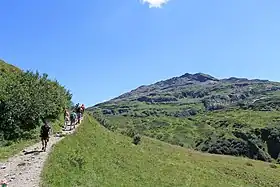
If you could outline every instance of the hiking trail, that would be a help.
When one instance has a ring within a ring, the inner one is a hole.
[[[77,124],[75,129],[71,130],[67,125],[67,129],[60,134],[54,134],[50,136],[46,151],[45,153],[41,151],[42,146],[41,141],[35,144],[26,148],[22,152],[11,157],[7,160],[3,162],[0,162],[0,180],[6,179],[8,183],[7,187],[40,187],[40,176],[43,169],[44,164],[49,154],[52,150],[53,145],[57,143],[65,137],[65,135],[72,134],[77,128],[80,124]]]

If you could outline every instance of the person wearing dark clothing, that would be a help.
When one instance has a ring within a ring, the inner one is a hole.
[[[84,104],[82,104],[81,109],[81,119],[83,119],[83,115],[85,110],[85,108]]]
[[[80,106],[79,106],[77,110],[78,124],[80,124],[81,120],[81,110],[82,110]]]
[[[42,151],[46,151],[47,143],[49,140],[49,136],[51,127],[49,126],[45,119],[42,120],[44,124],[41,126],[40,137],[41,137],[42,145]]]
[[[78,104],[80,103],[76,104],[74,108],[77,114],[78,110],[80,104]]]

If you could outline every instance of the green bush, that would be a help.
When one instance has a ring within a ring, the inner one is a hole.
[[[0,138],[3,140],[14,140],[24,138],[30,138],[33,131],[35,129],[40,125],[41,119],[57,119],[63,110],[63,108],[70,105],[72,96],[68,90],[67,90],[56,81],[49,80],[47,74],[40,75],[38,72],[34,73],[28,71],[26,72],[22,72],[10,74],[1,74],[0,81],[1,88],[0,89]]]
[[[133,142],[136,146],[137,145],[139,144],[141,140],[141,136],[138,134],[136,134],[133,138]]]
[[[108,129],[112,131],[116,130],[116,127],[112,124],[111,124],[109,120],[108,120],[104,117],[103,112],[99,111],[101,110],[97,110],[92,113],[92,114],[95,119],[103,126]]]

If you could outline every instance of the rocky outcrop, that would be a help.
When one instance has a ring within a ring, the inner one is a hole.
[[[218,81],[220,80],[216,78],[206,74],[201,73],[191,74],[187,73],[183,75],[179,78],[186,78],[192,81],[204,82],[209,81]]]
[[[137,101],[151,103],[156,103],[169,102],[173,102],[178,100],[174,97],[150,97],[142,96],[144,97],[139,97],[137,100]]]

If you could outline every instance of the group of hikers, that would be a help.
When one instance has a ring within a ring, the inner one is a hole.
[[[83,118],[83,116],[85,108],[84,104],[83,103],[80,107],[79,104],[79,102],[75,107],[71,112],[71,113],[66,109],[65,108],[64,115],[64,121],[65,119],[64,125],[64,129],[65,131],[67,127],[70,123],[70,130],[71,130],[76,127],[75,126],[76,124],[80,124],[80,123]]]
[[[64,130],[68,129],[67,128],[67,126],[70,126],[70,131],[74,129],[76,125],[81,123],[85,109],[85,107],[83,103],[80,107],[79,102],[72,110],[70,114],[67,108],[65,108],[64,113]],[[48,122],[44,119],[42,119],[43,123],[43,126],[42,124],[40,135],[42,143],[42,151],[46,151],[47,143],[48,143],[51,130],[51,128]]]

